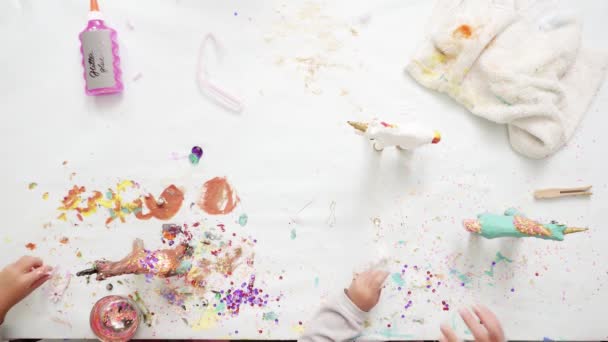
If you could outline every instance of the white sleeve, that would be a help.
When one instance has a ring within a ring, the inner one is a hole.
[[[362,311],[347,297],[346,292],[342,294],[321,308],[311,322],[307,326],[305,331],[298,341],[303,342],[347,341],[352,341],[360,335],[363,329],[363,323],[368,313]]]

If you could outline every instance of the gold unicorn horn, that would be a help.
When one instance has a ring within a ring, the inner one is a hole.
[[[356,129],[364,133],[365,132],[367,131],[368,125],[367,123],[351,121],[347,121],[349,122],[347,123]]]
[[[588,230],[588,228],[571,227],[567,227],[564,231],[563,234],[570,234],[579,232],[583,232]]]

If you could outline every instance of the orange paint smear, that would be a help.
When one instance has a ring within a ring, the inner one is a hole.
[[[473,29],[468,25],[465,24],[460,26],[456,29],[454,30],[453,35],[455,37],[463,38],[468,39],[472,36]]]
[[[67,221],[67,212],[75,212],[78,220],[82,222],[87,217],[97,213],[99,208],[108,209],[110,216],[105,220],[106,226],[117,219],[124,224],[128,215],[134,214],[136,218],[146,220],[153,217],[162,220],[167,220],[173,217],[179,210],[183,202],[184,198],[183,192],[173,185],[166,188],[159,197],[160,205],[154,196],[150,195],[138,198],[128,203],[122,198],[125,193],[136,191],[139,187],[137,183],[128,179],[117,184],[115,189],[111,188],[105,191],[105,195],[100,191],[92,191],[91,197],[85,197],[86,188],[83,186],[74,186],[62,200],[61,205],[58,210],[63,211],[57,219]],[[142,212],[144,205],[144,203],[148,210],[147,214]]]
[[[147,220],[153,217],[160,220],[167,220],[173,217],[179,210],[183,202],[184,198],[183,192],[174,185],[170,185],[160,195],[159,199],[162,199],[162,204],[159,204],[154,196],[150,195],[144,197],[144,202],[149,211],[149,212],[145,214],[140,211],[136,212],[135,216],[139,219]],[[141,198],[133,201],[141,207],[142,203]]]
[[[61,210],[66,210],[66,211],[77,207],[80,203],[80,194],[84,193],[87,189],[83,186],[77,187],[79,186],[74,185],[73,187],[63,199],[62,202],[61,200],[62,206],[58,208]]]
[[[224,177],[216,177],[204,183],[201,198],[198,204],[202,210],[211,215],[224,215],[233,211],[236,207],[240,200],[233,188]]]
[[[28,249],[33,251],[34,250],[37,248],[36,244],[29,242],[31,243],[29,243],[24,246]]]

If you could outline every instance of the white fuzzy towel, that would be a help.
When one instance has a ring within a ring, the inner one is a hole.
[[[543,158],[557,151],[570,139],[602,82],[608,61],[607,54],[581,48],[581,27],[573,15],[558,11],[550,1],[514,0],[439,0],[430,22],[431,33],[406,69],[412,77],[425,86],[448,94],[475,114],[495,122],[507,124],[512,147],[517,151],[531,158]]]

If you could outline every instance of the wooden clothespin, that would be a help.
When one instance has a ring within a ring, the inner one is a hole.
[[[570,196],[589,196],[593,193],[589,191],[592,186],[583,186],[585,187],[569,188],[556,188],[536,190],[534,193],[534,197],[537,199],[546,199],[563,197]]]

